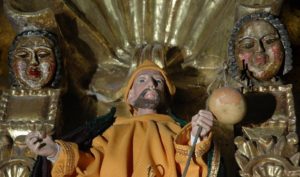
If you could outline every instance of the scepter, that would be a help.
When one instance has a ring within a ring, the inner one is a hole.
[[[197,139],[198,139],[197,137],[199,137],[202,130],[202,128],[199,124],[198,126],[197,133],[196,132],[196,138],[194,140],[188,155],[188,159],[185,166],[182,176],[182,177],[186,177],[186,176],[188,169],[188,168],[190,164],[191,159],[195,151],[195,147],[197,143]]]
[[[246,104],[242,94],[238,91],[235,89],[227,87],[220,87],[222,88],[215,89],[209,97],[208,102],[208,107],[211,112],[212,112],[219,122],[226,124],[235,124],[242,120],[246,112]],[[190,162],[195,151],[195,149],[197,142],[198,137],[199,137],[202,130],[202,128],[198,123],[198,128],[197,130],[196,137],[193,142],[189,152],[187,161],[184,170],[182,174],[182,177],[186,177],[187,172],[190,165]]]

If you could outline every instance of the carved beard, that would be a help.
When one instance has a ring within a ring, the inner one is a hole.
[[[157,99],[153,100],[146,99],[144,98],[145,94],[151,89],[145,89],[139,96],[134,103],[134,105],[132,105],[136,108],[149,109],[156,109],[160,107],[161,105],[161,101],[160,97],[161,95],[161,91],[156,89],[153,90],[156,91],[157,95]]]

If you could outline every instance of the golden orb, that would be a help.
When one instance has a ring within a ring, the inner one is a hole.
[[[223,87],[221,88],[215,89],[210,96],[208,100],[208,107],[211,112],[212,112],[219,122],[226,124],[235,124],[241,121],[243,118],[246,112],[246,105],[245,100],[243,96],[240,92],[235,89],[227,87]]]

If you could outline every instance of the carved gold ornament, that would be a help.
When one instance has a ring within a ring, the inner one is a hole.
[[[300,166],[299,168],[300,153],[296,151],[298,151],[298,137],[296,133],[290,133],[286,136],[282,136],[278,137],[272,136],[261,136],[254,140],[249,139],[249,137],[246,138],[242,137],[235,137],[235,143],[238,149],[235,155],[236,160],[240,168],[240,175],[243,177],[279,177],[293,177],[300,176]]]
[[[27,134],[32,131],[42,131],[51,134],[56,121],[59,121],[59,107],[60,89],[46,89],[38,90],[16,89],[11,89],[9,90],[3,91],[0,101],[0,174],[1,177],[28,177],[33,166],[36,156],[27,147],[25,140]]]
[[[294,104],[292,92],[292,85],[283,85],[279,86],[263,86],[255,87],[249,90],[244,90],[246,96],[251,95],[252,97],[259,96],[251,101],[257,100],[255,104],[254,102],[248,104],[254,104],[258,105],[259,103],[260,96],[268,96],[264,98],[273,97],[272,102],[275,103],[270,115],[261,120],[261,123],[255,124],[255,117],[252,117],[252,123],[247,124],[242,126],[242,136],[235,137],[234,141],[237,148],[235,155],[236,162],[240,168],[240,175],[243,177],[269,177],[273,176],[280,177],[295,177],[300,175],[300,169],[299,164],[300,156],[300,152],[298,152],[298,147],[299,139],[296,133],[296,118],[294,110]],[[268,109],[256,110],[257,117],[259,112],[263,111],[268,112]],[[251,116],[247,118],[251,121]],[[250,112],[254,110],[249,110]]]

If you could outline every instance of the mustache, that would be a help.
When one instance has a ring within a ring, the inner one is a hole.
[[[143,97],[144,99],[144,97],[148,91],[154,91],[159,95],[161,95],[161,91],[157,89],[150,89],[148,88],[144,90],[139,96],[139,97]]]

